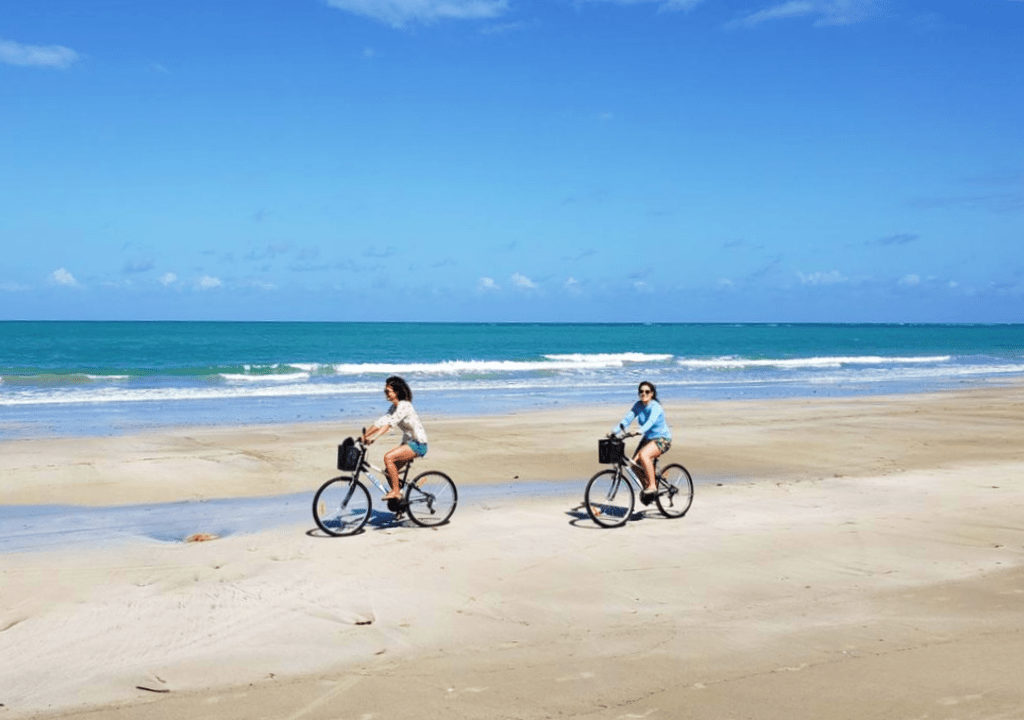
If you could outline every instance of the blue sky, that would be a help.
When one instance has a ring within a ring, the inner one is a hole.
[[[0,319],[206,319],[279,320],[1024,322],[1024,1],[824,0],[253,0],[138,2],[127,0],[0,0]]]

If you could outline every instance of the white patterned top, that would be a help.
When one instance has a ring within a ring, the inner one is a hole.
[[[403,399],[390,408],[388,412],[374,423],[374,427],[396,427],[403,432],[402,444],[406,444],[410,440],[425,444],[428,442],[426,433],[411,402]]]

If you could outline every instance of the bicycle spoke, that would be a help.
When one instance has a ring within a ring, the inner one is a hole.
[[[451,479],[443,473],[431,471],[422,474],[408,485],[405,495],[406,505],[410,518],[419,525],[430,526],[440,525],[448,521],[457,506],[457,490]]]
[[[313,503],[313,511],[314,519],[319,527],[328,534],[339,536],[352,534],[360,530],[368,519],[370,512],[370,500],[368,491],[361,483],[350,478],[337,478],[324,484],[316,493]]]
[[[634,491],[628,480],[610,469],[597,474],[589,481],[585,492],[584,503],[588,514],[595,523],[604,527],[615,527],[623,524],[632,514],[634,503]]]
[[[693,497],[693,483],[688,471],[682,466],[678,464],[673,464],[666,467],[659,478],[659,493],[657,497],[657,505],[664,516],[676,518],[685,515],[691,506]]]

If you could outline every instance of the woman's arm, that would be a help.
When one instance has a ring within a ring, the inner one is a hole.
[[[626,430],[636,417],[637,408],[635,403],[634,405],[626,414],[617,426],[613,432],[618,433],[622,433]]]
[[[390,425],[378,426],[373,426],[363,435],[362,440],[364,444],[371,444],[377,437],[386,433],[391,429]]]
[[[370,444],[378,437],[390,431],[394,420],[391,411],[377,420],[369,430],[365,432],[362,439],[365,444]]]

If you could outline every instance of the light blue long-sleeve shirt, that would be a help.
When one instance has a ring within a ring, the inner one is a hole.
[[[622,432],[636,419],[640,426],[640,431],[644,439],[664,438],[671,440],[671,431],[666,420],[664,410],[658,401],[652,400],[646,405],[641,401],[637,401],[616,428],[616,432]]]

